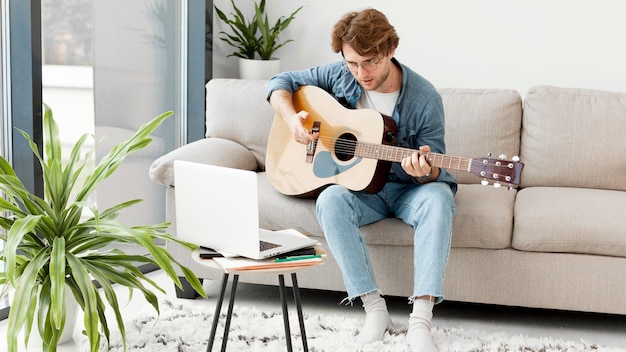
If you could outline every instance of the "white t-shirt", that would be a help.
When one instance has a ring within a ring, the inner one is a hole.
[[[391,93],[382,93],[374,91],[366,90],[362,90],[363,92],[359,100],[355,106],[359,109],[364,108],[373,109],[387,116],[392,116],[393,111],[395,107],[400,92],[399,90]]]

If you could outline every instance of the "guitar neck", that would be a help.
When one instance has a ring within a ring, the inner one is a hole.
[[[395,162],[401,162],[404,158],[413,154],[416,150],[408,148],[399,147],[380,144],[357,142],[355,152],[356,156],[367,158]],[[450,156],[438,153],[429,152],[425,154],[427,160],[431,166],[453,170],[470,171],[472,159],[466,157]]]

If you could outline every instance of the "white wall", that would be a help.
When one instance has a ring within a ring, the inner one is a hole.
[[[400,36],[400,44],[395,57],[426,77],[438,87],[489,88],[512,88],[525,95],[529,87],[539,84],[620,91],[626,92],[626,0],[548,0],[474,0],[470,1],[448,0],[429,1],[383,0],[266,0],[269,16],[288,15],[300,5],[305,5],[281,39],[296,39],[278,51],[282,70],[300,69],[341,59],[330,50],[330,33],[332,26],[345,12],[366,7],[375,7],[386,14]],[[238,77],[236,58],[225,58],[233,50],[221,40],[214,39],[213,76],[217,78]],[[238,6],[247,13],[252,13],[253,0],[237,0]],[[229,0],[215,0],[216,6],[228,13],[231,9]],[[215,16],[214,34],[226,28]]]

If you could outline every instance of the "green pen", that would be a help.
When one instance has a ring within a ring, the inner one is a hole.
[[[310,255],[296,256],[283,258],[279,258],[275,259],[275,262],[278,263],[283,262],[287,262],[301,260],[312,259],[321,258],[321,256],[320,254],[316,254],[314,255]]]

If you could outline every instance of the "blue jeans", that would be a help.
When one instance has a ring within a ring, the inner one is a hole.
[[[316,207],[318,220],[325,234],[329,247],[341,270],[350,302],[358,296],[375,291],[380,291],[377,285],[366,245],[359,231],[359,227],[390,217],[395,217],[414,227],[414,286],[412,300],[416,297],[427,295],[435,297],[435,303],[443,302],[443,279],[450,251],[452,220],[456,207],[453,194],[448,184],[440,182],[432,182],[419,186],[401,183],[387,182],[383,189],[377,194],[350,191],[341,186],[335,185],[326,188],[318,197]],[[389,258],[391,264],[395,258]],[[386,235],[393,236],[393,232]]]

